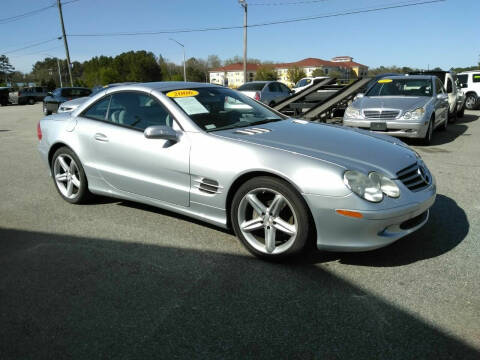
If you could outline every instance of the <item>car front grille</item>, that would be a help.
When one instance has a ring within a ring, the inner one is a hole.
[[[430,185],[431,181],[431,175],[427,169],[422,165],[418,163],[415,163],[397,172],[397,178],[409,189],[414,192],[422,190]]]
[[[365,110],[363,111],[365,118],[372,119],[392,119],[396,118],[399,114],[400,112],[397,110]]]

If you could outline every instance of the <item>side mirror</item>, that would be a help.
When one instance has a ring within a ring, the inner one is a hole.
[[[365,96],[364,93],[358,93],[354,98],[354,100],[363,98]]]
[[[437,99],[442,100],[443,100],[447,99],[447,95],[442,93],[438,94],[437,95]]]
[[[53,96],[53,93],[51,92],[47,92],[47,96]]]
[[[179,139],[179,135],[175,130],[170,127],[166,126],[149,126],[151,127],[147,127],[144,131],[144,134],[145,138],[152,139],[160,139],[172,141],[177,142]]]

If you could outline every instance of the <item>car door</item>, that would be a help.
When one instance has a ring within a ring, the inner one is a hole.
[[[190,143],[187,135],[181,134],[178,142],[160,139],[147,139],[144,135],[144,131],[148,126],[159,125],[169,126],[177,130],[181,129],[173,118],[157,99],[146,93],[135,91],[123,91],[107,95],[82,113],[77,126],[81,145],[85,150],[84,156],[86,164],[97,171],[99,176],[110,186],[121,191],[140,196],[183,206],[189,206],[190,177],[189,170],[189,159]]]
[[[59,97],[61,92],[61,89],[57,89],[51,94],[53,95],[49,96],[46,98],[45,99],[46,106],[48,111],[53,113],[57,111],[57,107],[58,107],[56,104],[55,99]]]
[[[449,108],[448,96],[444,91],[442,82],[437,78],[435,79],[436,87],[436,93],[437,95],[435,99],[436,103],[435,102],[436,123],[437,125],[444,122],[443,121],[445,118],[448,122],[448,106]],[[438,95],[442,95],[439,99]],[[438,119],[443,119],[439,122]]]

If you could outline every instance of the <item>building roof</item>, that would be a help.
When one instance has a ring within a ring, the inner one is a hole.
[[[329,61],[317,58],[306,58],[295,62],[283,63],[272,64],[272,66],[277,69],[286,69],[294,67],[348,67],[350,68],[360,66],[366,67],[368,66],[352,61],[347,62],[341,61]],[[209,70],[209,72],[218,72],[239,71],[243,71],[243,63],[234,63],[236,64],[231,64],[221,67]],[[247,71],[257,71],[261,64],[251,63],[247,63]]]
[[[209,70],[209,72],[217,72],[238,71],[243,71],[243,63],[233,63],[235,64],[230,64],[225,66],[216,68]],[[247,63],[247,71],[256,71],[261,65],[262,64],[252,63]]]

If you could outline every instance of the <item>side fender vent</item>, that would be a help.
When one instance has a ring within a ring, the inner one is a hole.
[[[196,178],[198,179],[194,179],[195,184],[193,186],[203,192],[210,194],[218,194],[222,192],[223,187],[219,185],[217,181],[211,179],[205,178]]]
[[[253,135],[271,132],[271,130],[270,129],[260,128],[246,128],[248,129],[236,130],[235,133],[247,135]]]

